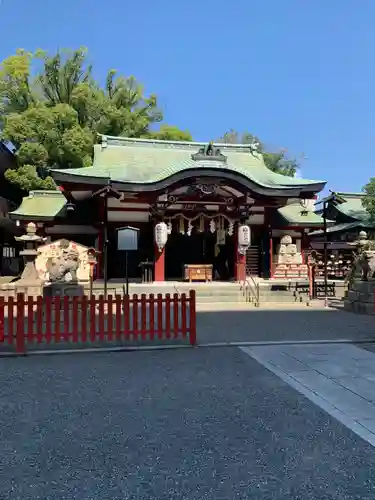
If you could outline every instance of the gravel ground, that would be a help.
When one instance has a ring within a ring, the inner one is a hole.
[[[373,500],[375,496],[375,449],[326,414],[236,347],[153,352],[41,356],[1,359],[0,499],[63,499],[222,500],[242,499],[263,500],[321,500]]]

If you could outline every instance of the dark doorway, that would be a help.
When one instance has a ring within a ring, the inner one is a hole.
[[[173,279],[180,280],[184,278],[184,266],[187,264],[213,264],[213,279],[222,280],[230,280],[234,275],[235,262],[234,241],[233,237],[227,235],[225,244],[221,245],[216,245],[216,239],[218,235],[206,232],[199,232],[194,228],[190,236],[186,234],[173,233],[169,236],[165,251],[165,269],[166,279]]]

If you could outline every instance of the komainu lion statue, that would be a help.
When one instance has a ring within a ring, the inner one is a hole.
[[[78,251],[72,248],[69,248],[70,242],[62,239],[60,246],[61,251],[59,255],[48,259],[46,264],[46,268],[48,272],[50,282],[67,282],[65,281],[77,282],[77,272],[80,262]]]
[[[361,253],[360,263],[362,270],[362,280],[367,281],[372,278],[374,277],[375,271],[375,251],[371,250],[364,250],[362,254]]]
[[[358,280],[367,281],[372,278],[374,278],[375,272],[375,250],[368,250],[364,249],[359,253],[354,255],[352,265],[345,279],[349,289],[352,289],[354,283],[356,279]]]

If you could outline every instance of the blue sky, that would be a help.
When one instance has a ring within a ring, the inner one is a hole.
[[[213,140],[231,128],[256,134],[272,149],[285,148],[293,155],[305,154],[301,172],[303,177],[327,180],[331,189],[345,191],[358,191],[375,172],[373,163],[375,136],[375,32],[373,28],[375,16],[375,0],[235,0],[221,3],[213,0],[192,0],[185,2],[139,0],[135,2],[113,0],[106,2],[95,0],[0,0],[1,35],[0,52],[1,60],[20,47],[30,50],[41,48],[52,51],[60,48],[86,46],[97,77],[102,79],[109,68],[115,68],[127,75],[133,74],[144,84],[147,91],[158,94],[165,113],[165,121],[191,131],[195,140]]]

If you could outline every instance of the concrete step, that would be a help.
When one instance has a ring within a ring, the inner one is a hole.
[[[238,290],[227,290],[207,291],[201,291],[195,290],[197,298],[198,297],[217,297],[221,296],[232,297],[236,297],[239,295],[244,296],[244,294],[241,290],[237,289]]]
[[[294,297],[278,296],[272,296],[272,295],[266,298],[265,297],[261,298],[259,302],[262,304],[273,303],[279,302],[280,303],[295,303],[300,302],[299,300],[295,300],[295,298]]]
[[[294,291],[281,290],[279,291],[264,290],[260,290],[259,292],[259,296],[263,297],[272,296],[294,296]]]
[[[215,302],[230,303],[234,303],[245,302],[245,298],[241,295],[236,296],[230,295],[232,296],[224,295],[216,295],[218,296],[212,295],[214,296],[197,296],[196,299],[197,303],[211,303]]]

